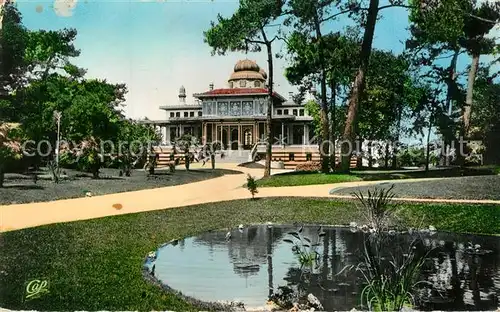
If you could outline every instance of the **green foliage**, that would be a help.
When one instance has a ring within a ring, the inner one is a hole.
[[[361,263],[357,268],[363,275],[366,285],[363,289],[361,296],[362,304],[368,307],[368,311],[399,311],[406,306],[413,307],[413,292],[418,284],[417,280],[421,270],[428,256],[429,251],[422,251],[424,248],[421,239],[414,240],[407,251],[402,251],[397,248],[396,254],[392,254],[392,261],[384,261],[383,252],[383,246],[394,248],[394,243],[390,244],[394,239],[383,242],[386,238],[372,236],[365,240],[364,257],[364,263]]]
[[[68,67],[70,58],[79,57],[80,51],[76,49],[73,43],[77,35],[76,29],[64,29],[54,31],[52,30],[48,31],[44,30],[32,31],[28,33],[28,39],[25,54],[25,59],[28,66],[28,71],[38,79],[44,79],[53,71],[63,69],[74,69],[74,67]]]
[[[474,96],[474,101],[471,122],[472,126],[471,130],[473,138],[482,140],[486,148],[484,155],[486,164],[500,164],[500,151],[498,147],[500,143],[500,106],[497,104],[500,103],[500,84],[487,75],[487,72],[484,70],[479,72],[478,78],[475,85]]]
[[[262,38],[265,27],[281,13],[281,1],[271,0],[240,0],[238,10],[229,18],[225,18],[220,15],[217,18],[217,23],[212,22],[209,30],[204,32],[204,41],[213,49],[212,54],[218,54],[222,55],[229,51],[260,51],[261,45],[266,38]]]
[[[394,184],[389,189],[379,189],[375,188],[373,191],[369,190],[366,198],[362,192],[355,192],[353,194],[360,202],[366,214],[366,218],[371,228],[375,230],[375,233],[379,234],[389,229],[389,223],[393,220],[395,208],[389,204],[395,195],[392,191]]]
[[[425,146],[411,146],[400,150],[397,155],[398,163],[403,167],[412,167],[416,166],[418,167],[425,166],[426,162],[426,150]],[[433,154],[432,154],[429,162],[435,164],[437,161],[437,157]]]
[[[0,122],[0,187],[3,187],[4,178],[5,170],[10,162],[16,159],[20,159],[22,157],[21,152],[21,146],[17,138],[12,135],[14,131],[12,131],[11,126]]]
[[[11,2],[7,2],[2,6],[1,10],[0,45],[0,119],[4,121],[8,120],[11,121],[16,114],[16,110],[14,105],[12,105],[12,97],[10,93],[18,88],[22,82],[23,75],[25,67],[24,53],[27,37],[27,31],[21,22],[21,15],[14,4]]]
[[[313,100],[309,100],[311,101],[306,102],[304,107],[308,115],[312,117],[313,119],[312,124],[314,131],[315,136],[319,136],[321,131],[321,127],[320,108],[319,103]]]
[[[399,133],[399,129],[396,129],[398,120],[403,117],[401,114],[408,109],[411,104],[413,99],[409,97],[416,87],[412,82],[410,74],[410,63],[404,55],[395,55],[391,52],[378,50],[373,50],[370,59],[366,81],[365,92],[360,100],[360,107],[358,129],[358,135],[364,138],[375,139],[395,139]]]
[[[303,227],[301,227],[296,231],[287,233],[291,238],[286,238],[282,241],[292,244],[292,253],[296,256],[298,261],[301,266],[301,270],[305,268],[311,268],[315,265],[317,268],[320,264],[320,255],[317,250],[319,244],[318,242],[321,237],[325,236],[325,233],[320,226],[317,232],[317,236],[314,243],[310,238],[303,235]]]
[[[248,190],[251,194],[253,199],[255,198],[255,194],[258,193],[258,186],[256,181],[255,178],[248,174],[247,179],[247,184],[246,186]]]
[[[463,36],[463,27],[466,16],[463,12],[468,10],[469,1],[457,0],[427,1],[428,0],[410,0],[411,7],[409,19],[411,23],[410,30],[414,38],[408,43],[412,47],[419,45],[432,45],[438,43],[444,43],[447,48],[451,50],[455,49],[459,45],[459,41]]]
[[[99,178],[99,170],[102,165],[104,157],[100,148],[100,139],[93,137],[89,137],[81,142],[73,152],[75,152],[78,159],[78,163],[81,168],[86,171],[91,172],[95,179]]]

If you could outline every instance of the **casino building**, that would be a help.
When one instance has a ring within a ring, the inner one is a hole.
[[[216,88],[210,83],[208,91],[192,94],[196,99],[195,103],[186,103],[186,91],[184,87],[179,88],[178,102],[159,107],[166,112],[164,120],[146,121],[153,124],[162,135],[162,141],[158,148],[161,160],[171,154],[173,142],[184,133],[188,133],[197,137],[202,143],[219,142],[232,162],[244,162],[256,158],[265,159],[266,117],[268,101],[267,78],[267,73],[252,60],[246,59],[237,62],[225,88]],[[318,146],[314,138],[314,131],[312,123],[313,118],[308,115],[303,105],[294,102],[290,96],[286,98],[275,91],[272,96],[272,122],[274,141],[272,159],[278,161],[283,161],[286,168],[294,168],[298,163],[319,160]]]

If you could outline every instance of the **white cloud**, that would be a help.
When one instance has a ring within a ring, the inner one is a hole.
[[[73,15],[73,10],[76,6],[77,4],[77,0],[54,0],[54,10],[55,12],[58,16],[69,17]]]

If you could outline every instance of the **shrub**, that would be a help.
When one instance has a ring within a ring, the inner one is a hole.
[[[247,182],[247,188],[251,194],[252,195],[252,199],[254,199],[255,194],[258,193],[256,179],[249,174],[248,173]]]
[[[316,172],[321,170],[321,162],[314,162],[310,161],[308,162],[307,162],[300,164],[297,165],[295,170],[297,171],[308,172]]]

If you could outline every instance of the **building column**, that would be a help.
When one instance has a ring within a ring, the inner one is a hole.
[[[167,126],[165,125],[163,125],[161,129],[162,137],[162,145],[167,145],[168,140],[167,139]]]
[[[303,144],[301,145],[306,145],[306,132],[307,134],[306,129],[307,131],[306,127],[306,124],[304,124],[303,127]]]
[[[238,149],[242,149],[243,147],[243,141],[241,137],[241,126],[239,122],[238,123]]]
[[[202,143],[204,146],[207,142],[207,124],[206,122],[202,122]]]
[[[222,146],[223,142],[223,126],[221,122],[220,125],[220,140],[221,148],[223,149],[224,147]],[[219,128],[218,126],[217,128]]]
[[[281,125],[281,139],[282,147],[286,146],[285,145],[285,139],[284,126],[284,122],[282,122]]]

